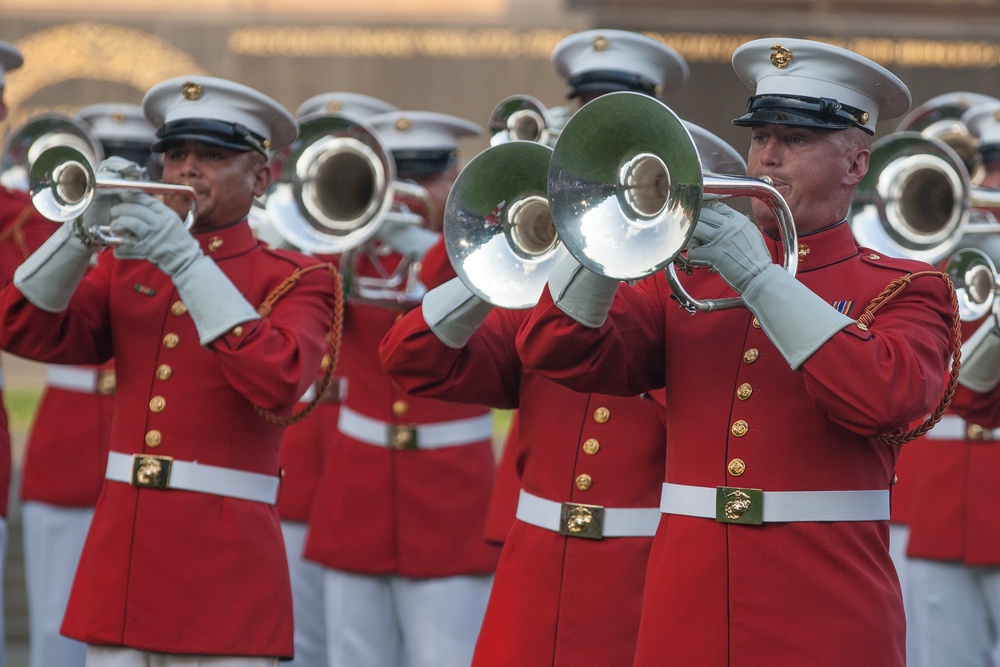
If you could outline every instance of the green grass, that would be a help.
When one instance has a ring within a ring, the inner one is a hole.
[[[4,390],[3,396],[8,416],[9,427],[11,431],[26,431],[30,426],[42,391],[36,388],[9,388]]]

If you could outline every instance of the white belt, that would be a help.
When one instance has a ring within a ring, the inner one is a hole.
[[[655,534],[660,518],[660,511],[656,508],[614,508],[576,503],[560,503],[536,496],[522,489],[519,496],[516,517],[520,521],[567,536],[600,539],[604,537],[651,537]]]
[[[884,521],[889,519],[889,490],[804,491],[770,492],[732,487],[703,487],[664,483],[661,494],[660,511],[666,513],[708,518],[727,523],[758,524],[764,522]]]
[[[926,437],[930,439],[945,440],[1000,441],[1000,429],[990,429],[968,422],[961,418],[953,415],[946,415],[926,433]]]
[[[347,377],[334,377],[331,382],[323,402],[339,403],[346,395]],[[300,403],[308,403],[314,400],[316,396],[317,386],[320,381],[316,381],[306,390],[299,400]]]
[[[280,477],[191,462],[175,460],[170,457],[136,454],[131,455],[110,451],[106,473],[107,479],[145,488],[170,489],[184,490],[237,498],[271,504],[276,502]]]
[[[66,366],[48,365],[46,376],[46,384],[56,388],[85,393],[95,393],[97,385],[97,374],[94,369]]]
[[[472,444],[491,439],[493,432],[493,421],[490,413],[471,418],[430,424],[409,425],[405,424],[391,424],[364,416],[346,407],[341,407],[337,429],[343,434],[365,443],[395,449],[431,449]]]

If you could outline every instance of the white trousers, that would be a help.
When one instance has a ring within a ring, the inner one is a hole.
[[[910,560],[910,577],[913,605],[913,617],[908,629],[916,641],[915,657],[908,667],[1000,667],[1000,644],[997,639],[1000,626],[1000,567],[972,567],[952,562],[915,559]]]
[[[28,501],[22,504],[23,543],[29,623],[30,667],[83,667],[87,645],[59,634],[76,569],[93,514],[93,508],[70,508],[32,501]]]
[[[889,552],[897,573],[901,589],[905,616],[907,625],[906,642],[906,651],[907,665],[913,665],[916,658],[916,638],[912,625],[913,606],[910,579],[910,562],[906,554],[910,530],[906,524],[890,523],[889,544]]]
[[[245,657],[188,656],[152,653],[125,648],[88,645],[86,651],[86,667],[275,667],[279,664],[277,658]]]
[[[330,667],[469,667],[492,584],[492,574],[422,579],[411,579],[389,575],[369,576],[325,568],[324,573],[328,655]]]
[[[295,658],[290,662],[281,663],[285,667],[323,667],[327,666],[324,614],[323,577],[323,568],[316,563],[305,560],[302,555],[307,533],[307,524],[299,522],[282,521],[281,526],[288,562],[293,602],[294,636]]]

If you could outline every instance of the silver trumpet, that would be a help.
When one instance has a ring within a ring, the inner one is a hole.
[[[496,145],[513,141],[529,141],[552,146],[559,137],[561,123],[556,114],[565,111],[562,107],[552,110],[548,109],[537,99],[528,95],[520,94],[504,98],[493,110],[489,118],[490,144]]]
[[[951,279],[954,285],[958,302],[960,319],[964,321],[977,321],[990,313],[996,305],[1000,283],[1000,274],[996,269],[1000,255],[1000,236],[990,235],[975,238],[975,243],[955,251],[944,264],[944,271]]]
[[[552,148],[530,141],[515,141],[491,146],[476,156],[463,168],[452,187],[445,208],[443,233],[447,254],[457,275],[474,294],[495,306],[511,309],[527,308],[535,304],[555,263],[567,253],[556,233],[546,193],[548,168]]]
[[[90,156],[76,145],[65,144],[51,146],[40,152],[31,164],[29,170],[29,191],[34,205],[41,215],[52,221],[64,223],[77,219],[92,203],[96,194],[111,194],[127,192],[141,192],[153,195],[182,195],[188,199],[189,211],[184,224],[189,230],[194,221],[196,211],[195,190],[189,186],[98,176]],[[127,243],[134,239],[114,235],[108,225],[94,225],[81,231],[86,240],[107,246]]]
[[[850,217],[852,230],[859,244],[884,252],[936,264],[957,250],[970,235],[999,232],[1000,226],[989,209],[1000,207],[1000,193],[972,186],[969,173],[960,157],[943,141],[915,132],[899,132],[887,136],[873,144],[869,169],[859,185],[852,200]]]
[[[406,260],[387,268],[380,255],[384,248],[375,247],[373,239],[384,224],[390,221],[420,225],[424,217],[409,207],[430,209],[430,196],[422,186],[396,178],[394,159],[373,127],[347,116],[333,113],[309,118],[301,123],[299,135],[277,181],[269,188],[264,205],[270,223],[282,238],[302,251],[324,255],[343,255],[339,263],[346,293],[356,300],[388,307],[418,303],[426,289],[417,279],[420,263]],[[358,270],[358,262],[366,262],[377,275],[366,275]]]
[[[669,266],[667,278],[681,306],[691,311],[709,311],[742,306],[741,298],[698,300],[688,294],[677,278],[676,267],[688,273],[693,268],[682,255],[695,229],[703,201],[708,196],[717,199],[751,197],[763,201],[776,217],[783,243],[783,267],[792,275],[796,274],[798,258],[797,234],[788,205],[773,186],[755,178],[704,173],[698,150],[683,122],[667,106],[650,96],[621,91],[598,97],[577,111],[562,130],[550,160],[547,191],[555,229],[563,245],[585,267],[600,275],[621,280],[637,280]]]

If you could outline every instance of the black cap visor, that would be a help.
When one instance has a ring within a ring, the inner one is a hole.
[[[604,94],[612,92],[637,92],[652,96],[656,95],[656,84],[649,80],[636,74],[614,70],[595,70],[581,73],[570,78],[568,82],[571,89],[567,96],[571,99],[587,94]]]
[[[770,95],[753,96],[748,101],[746,114],[733,120],[733,124],[740,126],[751,126],[759,124],[778,124],[823,129],[840,130],[855,126],[870,134],[874,134],[873,130],[866,126],[868,119],[868,114],[860,110],[840,103],[830,98],[791,97]]]
[[[171,146],[184,141],[193,141],[243,152],[255,150],[267,157],[264,139],[240,124],[208,119],[183,119],[165,123],[157,131],[156,138],[151,147],[152,152],[162,152]]]
[[[400,151],[392,152],[396,168],[396,175],[400,178],[419,178],[441,173],[457,163],[457,157],[455,151]]]

